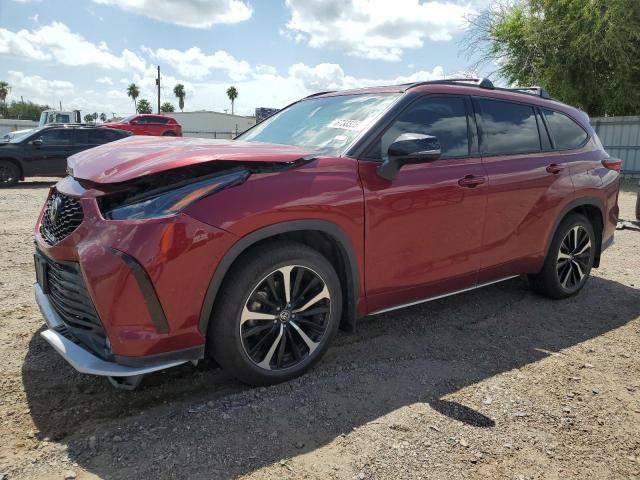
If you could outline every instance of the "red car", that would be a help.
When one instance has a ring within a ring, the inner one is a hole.
[[[234,141],[193,139],[165,140],[134,137],[79,153],[69,159],[69,175],[52,189],[35,228],[37,277],[36,296],[48,326],[42,336],[79,371],[110,377],[115,384],[134,385],[142,374],[210,356],[244,382],[263,385],[288,380],[305,372],[322,357],[338,328],[353,329],[357,319],[491,284],[525,274],[535,291],[557,300],[577,294],[613,239],[618,215],[619,161],[608,157],[584,113],[550,98],[543,89],[511,90],[496,88],[486,79],[478,82],[448,80],[317,94],[297,102],[253,127]]]
[[[182,137],[182,128],[175,118],[166,115],[154,114],[137,114],[125,118],[119,122],[105,123],[100,126],[107,128],[112,128],[129,131],[135,135],[160,136],[173,136]]]

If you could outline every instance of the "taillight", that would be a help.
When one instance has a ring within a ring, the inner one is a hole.
[[[601,161],[603,162],[601,162],[605,168],[616,171],[620,171],[621,170],[622,162],[623,161],[619,159],[610,158],[606,159]]]

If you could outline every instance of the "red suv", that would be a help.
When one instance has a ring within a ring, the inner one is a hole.
[[[130,115],[119,122],[105,123],[100,126],[107,128],[112,128],[129,131],[135,135],[162,136],[182,136],[182,128],[175,118],[165,115],[151,114]]]
[[[339,327],[354,329],[357,318],[423,302],[527,274],[534,290],[557,300],[577,294],[613,239],[618,213],[619,161],[608,157],[584,113],[550,98],[543,89],[499,89],[486,80],[473,82],[448,80],[316,94],[297,102],[253,127],[233,142],[185,138],[171,141],[134,137],[76,154],[69,160],[69,175],[52,189],[36,226],[37,299],[49,328],[41,335],[80,372],[109,376],[117,384],[133,385],[142,374],[210,356],[244,382],[261,385],[284,381],[302,374],[321,358]]]

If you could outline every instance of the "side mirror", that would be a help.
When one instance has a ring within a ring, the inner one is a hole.
[[[134,120],[136,119],[132,120],[128,123],[134,125],[138,124],[138,120]]]
[[[42,145],[43,143],[43,142],[42,138],[38,138],[30,142],[32,145],[37,146],[37,147]]]
[[[380,165],[377,171],[378,175],[387,180],[393,180],[402,166],[406,164],[422,163],[429,162],[439,159],[441,155],[441,148],[437,137],[415,133],[403,133],[397,137],[395,141],[388,147],[388,159]]]

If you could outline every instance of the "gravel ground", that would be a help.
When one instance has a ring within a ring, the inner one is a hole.
[[[33,299],[32,226],[47,193],[48,181],[31,181],[0,192],[0,268],[4,274],[0,283],[0,478],[165,478],[338,479],[577,478],[583,479],[640,478],[640,233],[623,229],[580,295],[565,301],[551,301],[532,294],[521,279],[360,321],[357,334],[341,333],[323,361],[307,376],[275,387],[251,389],[231,379],[211,364],[189,365],[146,377],[139,391],[116,391],[104,379],[77,374],[38,335],[44,324]],[[620,197],[622,218],[631,219],[635,200],[634,187],[627,187]]]

